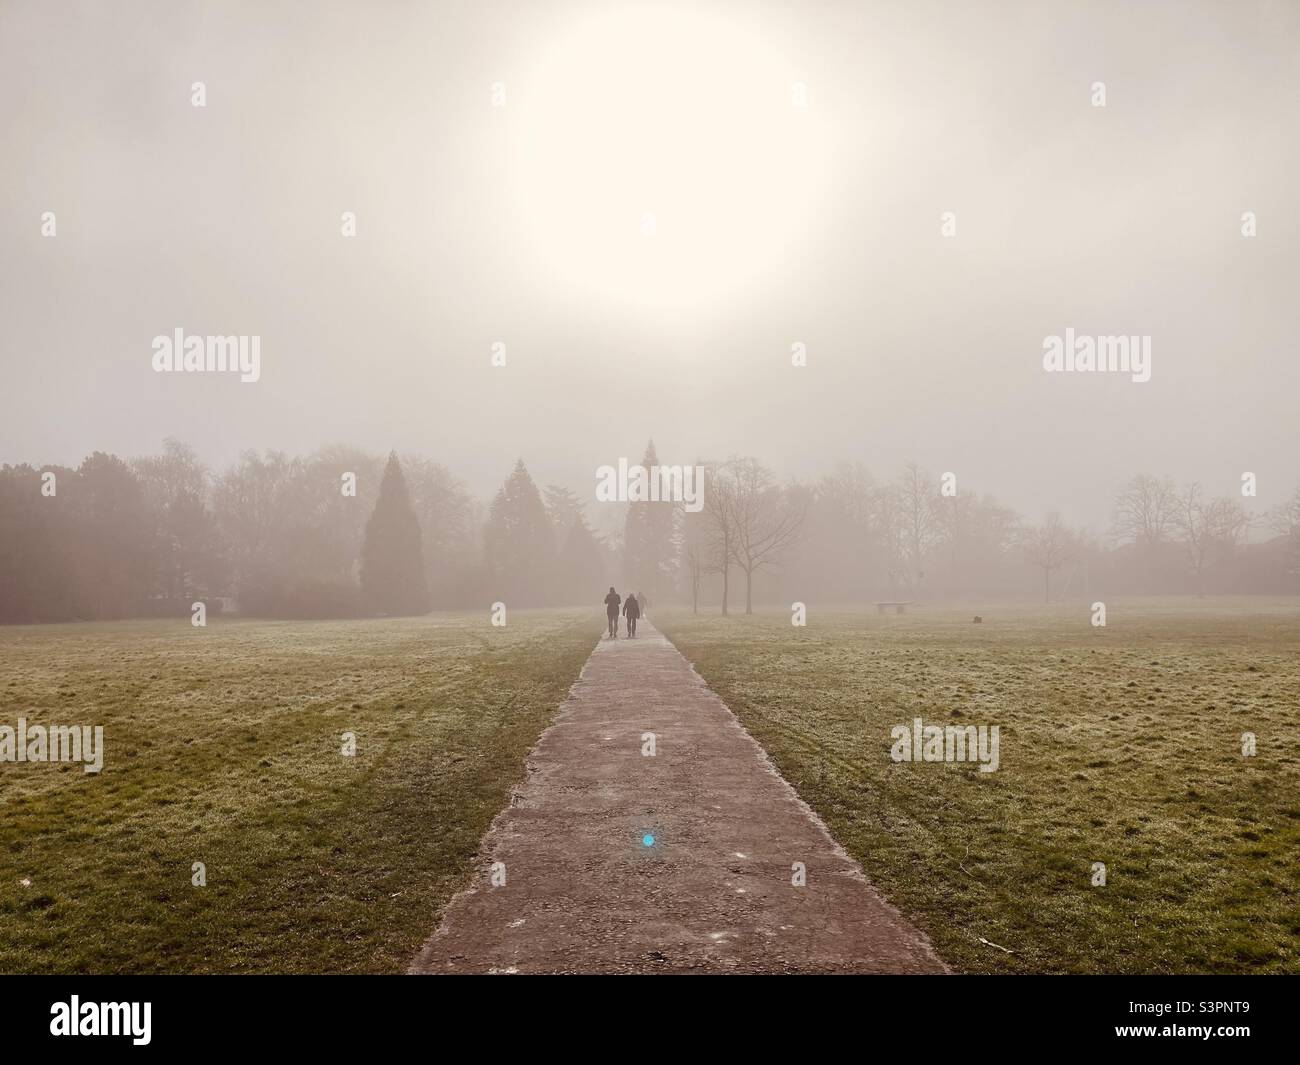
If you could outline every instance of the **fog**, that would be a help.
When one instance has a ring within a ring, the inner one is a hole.
[[[0,463],[75,466],[95,449],[134,459],[181,439],[218,473],[251,448],[305,455],[334,444],[428,456],[486,505],[521,456],[536,483],[567,486],[588,503],[595,528],[619,526],[593,503],[598,466],[640,458],[650,437],[665,464],[753,455],[781,481],[813,482],[854,461],[886,481],[912,462],[1039,522],[1054,510],[1077,529],[1107,535],[1117,495],[1139,473],[1199,485],[1209,497],[1237,496],[1244,471],[1258,479],[1246,509],[1261,520],[1300,484],[1295,331],[1300,8],[1288,3],[1010,4],[827,3],[54,4],[0,3],[0,322]],[[155,372],[154,337],[187,334],[260,337],[260,376]],[[1066,333],[1150,338],[1150,380],[1122,373],[1045,372],[1044,339]]]

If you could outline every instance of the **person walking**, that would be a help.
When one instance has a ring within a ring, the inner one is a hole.
[[[621,598],[612,585],[604,601],[606,606],[609,631],[608,638],[616,638]]]
[[[624,604],[623,610],[627,626],[627,635],[631,638],[635,638],[637,621],[640,616],[640,605],[635,593],[630,593]]]

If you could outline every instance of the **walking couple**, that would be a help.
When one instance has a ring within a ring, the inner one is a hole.
[[[625,602],[623,602],[622,612],[626,620],[627,637],[635,637],[637,622],[641,615],[643,598],[639,598],[637,593],[629,593]],[[609,631],[609,638],[618,638],[618,622],[621,598],[612,585],[604,601],[606,606]]]

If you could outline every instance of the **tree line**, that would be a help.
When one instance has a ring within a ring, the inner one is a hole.
[[[1240,496],[1208,494],[1198,482],[1181,485],[1146,474],[1135,475],[1117,491],[1108,527],[1100,534],[1070,527],[1056,511],[1033,523],[989,495],[971,492],[910,463],[895,477],[879,481],[860,463],[843,463],[833,473],[808,485],[786,485],[787,508],[803,516],[797,544],[785,553],[780,578],[769,580],[764,596],[770,600],[833,601],[1018,598],[1056,599],[1069,596],[1201,594],[1300,594],[1300,488],[1279,505],[1258,514],[1250,513]],[[726,576],[712,594],[726,604]],[[715,572],[722,552],[711,551]],[[771,536],[782,533],[769,521]]]
[[[380,457],[351,447],[329,447],[304,457],[250,451],[221,473],[208,468],[186,444],[168,439],[160,453],[128,461],[97,451],[75,468],[0,466],[0,622],[91,620],[188,613],[194,600],[256,616],[299,618],[422,613],[430,609],[479,609],[497,601],[516,607],[598,603],[609,583],[640,593],[649,603],[684,602],[696,609],[752,610],[755,602],[835,602],[1088,596],[1120,594],[1300,593],[1300,488],[1282,505],[1252,516],[1240,499],[1142,474],[1118,490],[1111,525],[1101,537],[1068,527],[1056,513],[1032,524],[987,494],[972,493],[911,463],[891,479],[878,480],[860,463],[843,463],[819,480],[783,483],[753,456],[707,462],[702,508],[691,512],[672,502],[591,503],[563,485],[538,486],[521,459],[485,506],[445,466],[418,455]],[[593,506],[619,508],[598,532],[591,524]],[[659,463],[651,441],[642,460],[647,469]]]

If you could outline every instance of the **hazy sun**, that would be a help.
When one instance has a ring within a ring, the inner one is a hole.
[[[686,11],[637,7],[589,17],[549,44],[525,84],[512,86],[517,152],[512,178],[521,231],[530,237],[539,265],[584,296],[593,293],[646,305],[715,303],[776,275],[791,239],[816,205],[826,168],[825,143],[805,75],[742,20]]]

